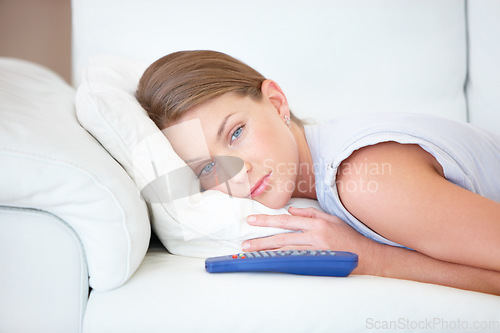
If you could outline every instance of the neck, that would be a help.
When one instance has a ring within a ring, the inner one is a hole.
[[[291,121],[291,130],[297,143],[299,155],[299,164],[295,190],[291,197],[317,199],[315,187],[315,180],[312,157],[307,143],[303,126],[298,125]]]

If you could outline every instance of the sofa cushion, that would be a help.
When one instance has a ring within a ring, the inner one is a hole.
[[[199,0],[172,1],[152,0],[145,4],[138,0],[125,0],[104,2],[100,0],[73,0],[73,75],[75,82],[80,82],[81,69],[87,65],[90,57],[100,54],[113,54],[145,60],[149,63],[170,52],[192,49],[213,49],[227,53],[248,63],[267,77],[277,81],[284,90],[295,114],[301,118],[327,119],[340,114],[396,111],[423,112],[443,116],[462,121],[466,121],[466,104],[464,94],[467,64],[465,0],[358,0],[354,1],[294,0],[269,1],[265,0],[243,1],[215,0],[210,2]],[[115,15],[118,7],[121,15]]]
[[[0,205],[31,208],[47,211],[65,221],[75,230],[82,242],[86,255],[91,287],[97,290],[107,290],[120,286],[132,275],[143,259],[148,247],[150,232],[147,210],[134,183],[119,165],[77,121],[74,106],[74,90],[55,74],[41,66],[15,59],[1,58],[0,63],[0,164],[2,175],[0,179]]]
[[[500,300],[497,296],[418,282],[369,276],[352,275],[346,278],[309,276],[275,273],[228,273],[210,274],[204,270],[204,259],[173,256],[159,249],[149,252],[138,271],[124,287],[107,292],[92,292],[88,305],[84,325],[85,332],[100,333],[118,332],[125,333],[140,331],[150,333],[179,332],[228,333],[239,332],[258,333],[297,332],[405,332],[492,332],[497,331],[499,326]]]

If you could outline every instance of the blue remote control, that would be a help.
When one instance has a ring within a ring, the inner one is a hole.
[[[350,252],[338,251],[306,250],[289,250],[287,251],[264,251],[252,252],[209,258],[205,260],[205,267],[207,271],[211,273],[230,272],[280,272],[304,275],[329,276],[346,277],[358,266],[358,255]]]

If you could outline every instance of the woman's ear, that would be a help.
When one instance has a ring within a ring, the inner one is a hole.
[[[281,117],[290,116],[290,112],[285,94],[276,82],[268,79],[267,79],[262,82],[261,89],[263,96],[263,98],[269,100],[276,109]]]

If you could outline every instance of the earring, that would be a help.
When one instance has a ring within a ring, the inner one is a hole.
[[[285,124],[288,126],[286,127],[290,127],[290,117],[288,116],[284,116]]]

